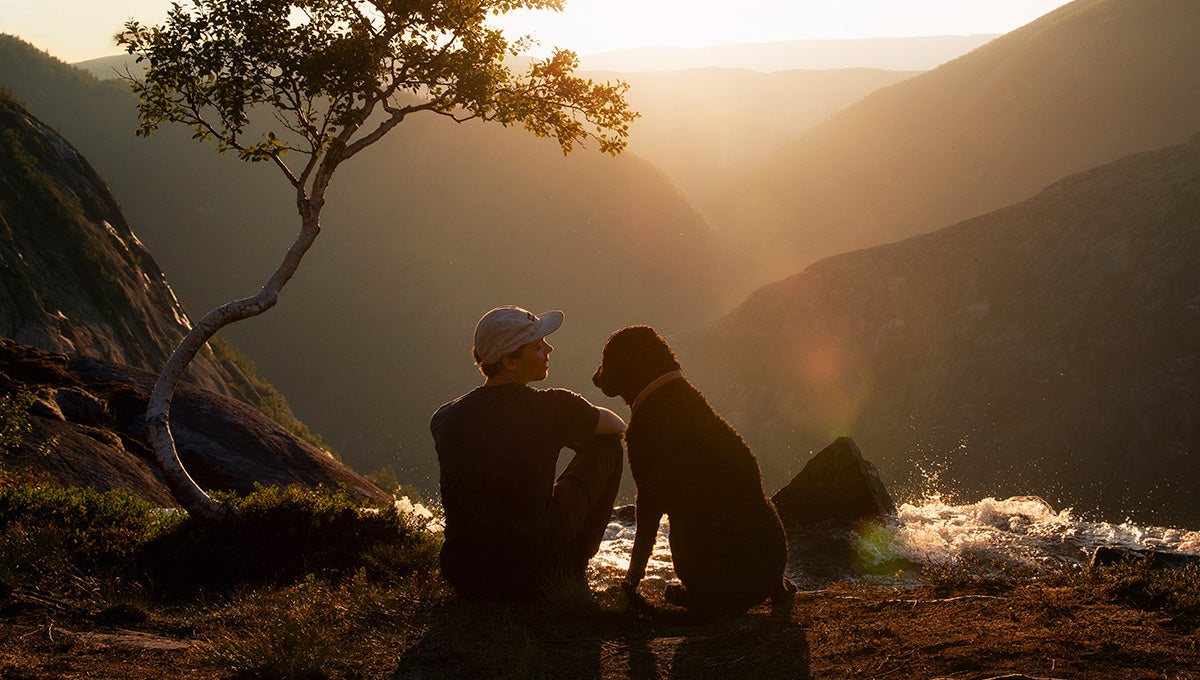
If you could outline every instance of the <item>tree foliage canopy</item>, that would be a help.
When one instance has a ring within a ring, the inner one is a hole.
[[[131,82],[140,99],[140,135],[148,135],[166,121],[192,126],[197,138],[216,141],[221,151],[235,150],[243,160],[277,162],[299,188],[326,155],[333,166],[375,141],[410,114],[425,110],[461,121],[477,119],[522,125],[536,135],[556,138],[565,153],[586,142],[596,142],[600,150],[614,155],[623,149],[629,123],[636,117],[624,101],[625,83],[599,84],[573,75],[578,62],[574,53],[560,49],[519,76],[506,66],[531,44],[527,36],[511,42],[486,20],[515,9],[561,10],[562,0],[194,0],[186,6],[175,2],[163,26],[148,27],[131,20],[117,40],[146,67],[145,77]],[[280,159],[288,151],[305,155],[307,163],[294,174]],[[263,121],[253,111],[268,108],[279,125],[260,127]]]

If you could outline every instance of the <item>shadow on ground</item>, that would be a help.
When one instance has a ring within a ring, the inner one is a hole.
[[[595,605],[576,609],[523,605],[485,605],[451,602],[416,644],[403,653],[394,677],[398,680],[417,680],[429,678],[551,678],[644,680],[657,679],[686,680],[739,677],[810,679],[809,649],[805,631],[789,613],[772,612],[766,605],[739,617],[702,623],[687,621],[675,611],[653,619],[637,616],[626,608],[599,599]]]

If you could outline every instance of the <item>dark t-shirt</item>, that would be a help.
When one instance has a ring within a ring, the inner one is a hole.
[[[446,531],[441,556],[443,576],[464,594],[486,597],[525,597],[534,593],[547,562],[551,503],[557,460],[563,447],[576,448],[590,439],[599,421],[599,411],[579,395],[563,389],[539,390],[515,383],[477,388],[438,409],[430,421],[440,467],[440,484]]]

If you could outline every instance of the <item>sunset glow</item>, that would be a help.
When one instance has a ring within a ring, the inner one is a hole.
[[[901,3],[890,0],[845,0],[835,3],[782,0],[747,0],[736,5],[708,0],[567,0],[564,12],[516,12],[496,20],[496,25],[516,35],[531,34],[542,43],[534,54],[543,55],[555,47],[571,48],[581,55],[646,46],[674,46],[691,47],[740,42],[763,42],[812,39],[988,34],[1009,32],[1064,4],[1066,0],[917,0]],[[0,32],[14,34],[70,63],[119,53],[111,38],[130,17],[151,24],[163,21],[170,6],[170,0],[5,0],[0,3]]]

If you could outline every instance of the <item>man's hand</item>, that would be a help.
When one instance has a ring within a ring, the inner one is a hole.
[[[599,418],[596,429],[595,434],[599,435],[614,434],[622,434],[626,428],[626,424],[624,420],[614,412],[603,407],[596,407],[599,414]]]

